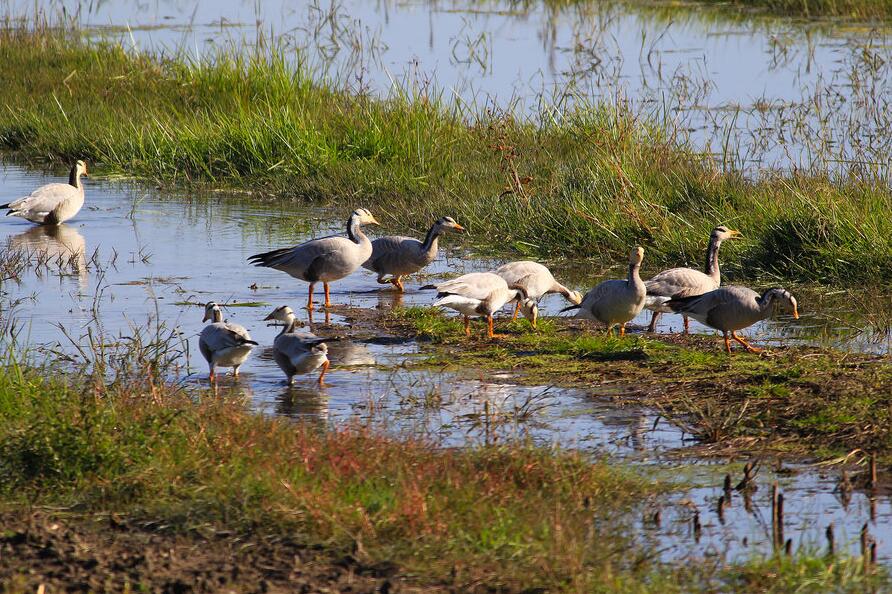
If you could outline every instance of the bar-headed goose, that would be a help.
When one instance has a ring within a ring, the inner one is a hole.
[[[68,183],[52,183],[39,187],[29,195],[0,206],[0,208],[8,208],[7,216],[15,216],[24,218],[35,223],[49,225],[56,225],[72,218],[77,214],[84,204],[84,188],[80,178],[88,175],[86,163],[79,159],[70,170]]]
[[[447,231],[456,231],[461,232],[466,230],[452,218],[447,216],[439,219],[431,226],[423,242],[413,238],[401,236],[387,236],[378,238],[372,241],[372,255],[362,266],[378,274],[377,283],[382,284],[392,283],[400,292],[404,291],[402,277],[419,271],[435,259],[438,251],[438,238]],[[385,279],[388,274],[391,278]]]
[[[582,302],[582,295],[577,291],[569,289],[557,281],[547,267],[539,263],[531,261],[516,261],[505,264],[497,269],[495,273],[502,277],[510,286],[520,286],[526,291],[527,297],[538,302],[544,294],[559,293],[572,304],[577,305]],[[521,304],[518,300],[512,319],[516,319],[521,309]],[[530,320],[532,325],[535,329],[538,315]]]
[[[379,224],[372,214],[364,208],[359,208],[352,213],[347,222],[347,237],[333,236],[315,239],[293,247],[274,250],[250,256],[247,260],[257,266],[268,267],[283,271],[294,277],[309,283],[309,291],[307,309],[313,310],[313,294],[315,283],[323,281],[325,296],[325,307],[331,307],[329,283],[346,277],[362,265],[370,256],[372,252],[371,242],[360,229],[363,224]]]
[[[318,385],[323,385],[325,375],[330,365],[328,357],[328,348],[325,343],[328,339],[319,337],[309,332],[297,331],[299,323],[292,309],[288,306],[280,306],[263,319],[267,321],[276,320],[284,323],[284,327],[274,340],[273,349],[274,360],[285,374],[289,385],[293,384],[294,375],[310,373],[321,367],[321,372],[318,379]]]
[[[718,288],[721,283],[721,278],[718,255],[721,243],[725,240],[739,237],[741,232],[722,226],[717,226],[712,230],[706,253],[705,272],[690,268],[680,267],[663,271],[646,281],[647,295],[645,307],[653,312],[647,332],[654,332],[660,313],[672,313],[671,309],[664,304],[673,297],[685,297],[699,295]],[[688,315],[683,315],[685,335],[689,332]]]
[[[578,309],[577,318],[596,320],[606,325],[608,334],[612,332],[613,326],[620,325],[620,336],[625,336],[625,324],[633,319],[644,307],[646,292],[645,286],[640,277],[639,272],[644,252],[643,247],[637,247],[630,252],[628,276],[626,280],[608,280],[600,283],[592,289],[584,296],[580,305],[567,307],[563,311]]]
[[[520,300],[523,314],[533,320],[536,315],[537,305],[535,301],[527,297],[523,289],[519,287],[510,287],[500,275],[488,272],[479,272],[464,275],[437,285],[438,299],[433,305],[454,309],[463,315],[465,335],[470,336],[469,319],[473,317],[487,317],[487,336],[491,338],[495,337],[493,330],[493,314],[512,300]]]
[[[252,340],[248,332],[243,326],[223,321],[222,311],[216,302],[208,302],[205,307],[203,322],[211,321],[201,332],[199,338],[199,349],[209,365],[210,380],[215,382],[216,376],[216,366],[233,367],[233,376],[237,377],[239,368],[249,356],[251,351],[258,343]]]
[[[723,332],[726,351],[731,354],[730,337],[740,343],[747,351],[756,353],[761,351],[736,334],[736,330],[741,330],[769,317],[773,312],[775,304],[792,314],[795,320],[799,317],[797,300],[787,290],[780,288],[770,288],[761,295],[749,288],[737,286],[727,286],[696,296],[673,298],[665,304],[677,313],[684,313],[705,325]]]

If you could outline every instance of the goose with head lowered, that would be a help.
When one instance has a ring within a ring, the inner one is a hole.
[[[325,307],[331,307],[329,283],[342,279],[358,269],[372,255],[372,244],[360,228],[367,224],[379,224],[367,209],[358,208],[350,216],[347,223],[347,236],[332,236],[311,240],[293,247],[278,249],[250,256],[247,260],[257,266],[268,267],[283,271],[294,277],[309,283],[309,291],[307,309],[313,311],[313,293],[316,283],[321,281],[324,287]]]
[[[309,332],[304,332],[297,330],[299,323],[292,309],[288,306],[281,306],[272,311],[264,320],[269,321],[281,321],[284,325],[282,331],[274,338],[273,351],[274,360],[286,376],[288,385],[293,384],[295,375],[310,373],[320,368],[322,370],[317,381],[321,387],[324,383],[324,377],[330,365],[328,357],[328,347],[325,343],[331,339],[321,338]]]
[[[216,380],[216,366],[233,367],[233,376],[237,377],[239,368],[249,356],[252,349],[259,344],[252,340],[248,332],[243,326],[223,321],[222,311],[216,302],[208,302],[205,307],[203,322],[211,321],[201,332],[199,336],[199,349],[209,365],[209,375],[212,382]]]
[[[362,266],[378,274],[377,283],[382,284],[392,283],[401,292],[405,291],[402,282],[402,277],[418,272],[433,261],[437,257],[439,237],[448,231],[463,232],[465,229],[449,216],[438,219],[430,228],[424,241],[402,236],[385,236],[373,240],[371,257]]]
[[[721,283],[721,278],[718,255],[722,241],[742,236],[740,232],[723,226],[717,226],[712,230],[706,253],[705,272],[685,267],[673,268],[661,272],[645,282],[647,293],[645,308],[653,312],[647,332],[655,332],[656,323],[661,313],[672,313],[671,309],[664,304],[673,297],[685,297],[699,295],[718,288]],[[683,314],[684,330],[685,335],[689,332],[688,316]]]
[[[625,336],[625,324],[635,318],[645,305],[646,290],[644,284],[640,277],[639,272],[644,252],[643,247],[637,247],[630,252],[628,276],[626,280],[609,280],[599,283],[584,296],[580,304],[567,307],[563,311],[578,309],[575,317],[595,320],[606,325],[608,334],[612,332],[614,326],[620,325],[620,337]]]
[[[29,195],[0,206],[0,208],[8,208],[7,216],[15,216],[24,218],[32,222],[45,225],[57,225],[75,216],[83,206],[85,195],[81,177],[88,175],[86,163],[79,159],[70,170],[68,183],[50,183],[36,189]]]
[[[505,280],[509,286],[518,286],[524,289],[528,298],[538,302],[545,294],[554,293],[559,293],[572,304],[577,305],[582,302],[582,295],[577,291],[569,289],[557,281],[547,267],[539,263],[531,261],[514,261],[501,266],[494,272]],[[514,321],[521,310],[521,302],[518,300],[512,319]],[[530,320],[533,327],[537,326],[538,310],[537,315]]]
[[[705,325],[723,332],[726,351],[731,354],[731,337],[750,352],[756,353],[762,350],[751,345],[744,339],[737,335],[736,331],[746,328],[771,316],[776,306],[790,312],[796,320],[799,316],[797,300],[784,288],[770,288],[761,295],[747,287],[727,286],[696,296],[674,298],[665,303],[674,311],[685,314]]]
[[[519,287],[510,287],[501,276],[486,271],[468,274],[436,285],[438,299],[433,306],[446,307],[457,311],[463,315],[465,336],[470,336],[470,318],[479,317],[487,317],[487,338],[495,338],[493,326],[493,314],[511,301],[519,300],[525,316],[533,320],[536,315],[537,305],[535,301],[528,298],[523,289]]]

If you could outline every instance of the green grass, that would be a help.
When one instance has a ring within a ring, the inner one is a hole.
[[[612,592],[773,591],[796,586],[807,592],[830,586],[839,591],[865,591],[888,583],[885,571],[865,572],[857,558],[825,559],[804,554],[791,559],[758,557],[747,563],[730,565],[699,561],[665,565],[658,562],[656,550],[636,536],[633,526],[645,499],[665,493],[670,488],[620,464],[592,460],[575,453],[517,443],[457,450],[416,439],[387,437],[355,424],[329,431],[253,414],[241,405],[198,389],[188,391],[165,384],[147,369],[107,384],[91,373],[76,377],[47,373],[6,358],[0,372],[0,505],[4,510],[65,509],[67,525],[89,514],[161,523],[169,530],[227,530],[238,540],[240,534],[283,536],[329,553],[334,558],[359,550],[368,563],[389,562],[421,584],[514,591],[538,586],[549,591]]]
[[[205,62],[128,53],[117,47],[38,27],[29,31],[6,27],[0,36],[0,149],[26,162],[66,163],[86,157],[101,173],[124,174],[169,184],[201,184],[258,190],[260,194],[335,205],[345,213],[360,205],[371,208],[386,230],[421,234],[433,219],[448,213],[470,229],[470,239],[485,251],[524,256],[570,256],[622,261],[633,244],[645,245],[647,266],[701,262],[710,229],[721,222],[742,230],[746,239],[727,245],[724,270],[739,278],[761,275],[851,284],[892,280],[892,193],[881,185],[786,174],[755,183],[717,169],[710,160],[679,144],[655,123],[621,105],[580,103],[574,110],[532,123],[503,114],[476,114],[433,95],[396,88],[386,100],[351,94],[316,79],[295,54],[276,48],[252,55],[224,52]]]

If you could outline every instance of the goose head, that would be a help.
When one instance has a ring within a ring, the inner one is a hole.
[[[455,221],[452,217],[446,216],[437,220],[435,224],[437,231],[441,232],[446,230],[458,232],[464,232],[467,230]]]
[[[763,296],[763,300],[767,300],[774,303],[780,309],[792,315],[794,319],[798,319],[799,317],[797,300],[790,292],[782,288],[772,288],[765,292]]]
[[[378,225],[380,224],[371,213],[370,211],[364,208],[357,208],[351,215],[351,219],[355,221],[358,225],[365,225],[369,224]]]
[[[202,322],[206,322],[210,321],[214,322],[218,322],[222,321],[222,311],[219,306],[216,302],[208,302],[205,306],[204,314]]]
[[[581,304],[583,297],[579,291],[573,290],[568,293],[566,297],[572,304],[577,305]]]
[[[328,351],[328,347],[326,343],[319,343],[312,346],[310,350],[311,353],[317,355],[326,355],[327,357]]]
[[[516,292],[515,297],[510,301],[517,301],[520,305],[520,310],[523,316],[529,320],[535,329],[538,317],[538,304],[535,299],[530,298],[524,288],[519,285],[513,285],[509,288]]]
[[[290,324],[295,319],[295,315],[292,309],[286,304],[275,309],[263,319],[266,321],[279,321],[285,323],[286,325]]]
[[[638,246],[630,252],[629,262],[630,266],[640,266],[643,260],[644,252],[644,247]]]
[[[86,162],[82,160],[78,160],[75,165],[76,176],[80,176],[89,177],[88,172],[87,166]]]
[[[711,240],[720,242],[729,239],[741,237],[742,235],[739,231],[729,228],[723,225],[719,225],[712,230],[711,235]]]

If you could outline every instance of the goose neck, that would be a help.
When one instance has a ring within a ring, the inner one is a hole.
[[[369,241],[368,239],[362,231],[359,221],[359,217],[354,215],[349,218],[347,225],[347,233],[350,240],[355,243],[358,244]]]
[[[74,165],[70,171],[68,183],[72,186],[76,188],[80,189],[81,187],[80,175],[78,171],[78,166]]]
[[[719,249],[722,241],[717,237],[712,237],[707,248],[705,266],[705,273],[713,279],[718,285],[720,282]]]
[[[436,253],[438,246],[438,241],[439,237],[442,233],[440,226],[435,224],[428,231],[422,245],[422,249],[424,253],[432,252]]]

